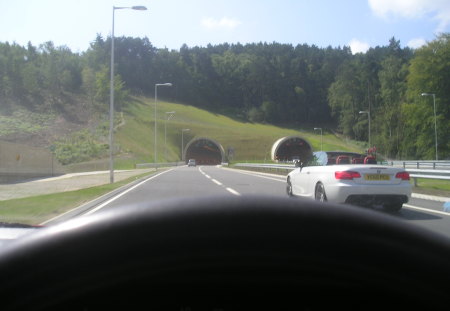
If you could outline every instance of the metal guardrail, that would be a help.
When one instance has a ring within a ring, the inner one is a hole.
[[[443,179],[450,180],[450,171],[448,170],[439,170],[413,169],[407,169],[405,170],[409,173],[411,177],[432,178]]]
[[[414,180],[414,185],[417,185],[417,178],[435,179],[444,180],[450,180],[450,170],[438,170],[434,169],[430,170],[422,169],[413,169],[405,168],[406,170]],[[272,164],[250,163],[238,163],[233,165],[237,167],[257,168],[261,169],[280,170],[289,171],[295,169],[295,166],[292,164]]]
[[[430,168],[434,170],[435,169],[441,169],[450,170],[450,161],[425,161],[411,160],[409,161],[391,161],[388,162],[387,161],[388,165],[397,166],[401,166],[404,168],[413,167],[417,169],[424,168],[422,169]]]
[[[417,179],[420,178],[431,179],[446,180],[450,180],[450,171],[448,170],[435,170],[415,169],[406,169],[407,172],[410,173],[410,177],[413,178],[414,182],[414,186],[417,186]]]
[[[290,170],[295,169],[295,168],[294,164],[274,164],[268,163],[270,164],[262,163],[237,163],[233,166],[244,167],[264,168],[279,169],[283,169]]]
[[[162,167],[181,166],[186,164],[183,162],[166,162],[162,163],[140,163],[135,165],[135,168],[158,168]]]
[[[246,168],[248,168],[266,170],[278,172],[280,171],[287,174],[290,171],[296,168],[293,164],[281,164],[251,163],[237,163],[232,166]]]

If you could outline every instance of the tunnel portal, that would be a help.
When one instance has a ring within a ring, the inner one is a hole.
[[[310,144],[304,139],[300,137],[294,136],[287,137],[281,138],[275,142],[272,148],[272,160],[280,162],[287,162],[291,161],[298,160],[305,162],[311,158],[312,154],[312,148]]]
[[[224,160],[224,150],[222,146],[218,143],[210,139],[206,138],[199,138],[191,141],[186,147],[184,152],[185,156],[184,157],[186,164],[189,159],[195,159],[197,165],[214,165],[221,164]]]

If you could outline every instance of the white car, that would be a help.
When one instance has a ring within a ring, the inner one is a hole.
[[[369,164],[330,164],[330,157],[326,158],[322,154],[321,158],[316,156],[313,164],[299,165],[287,175],[287,192],[289,196],[298,196],[323,201],[328,201],[336,203],[343,203],[361,206],[373,206],[380,205],[387,210],[392,211],[397,211],[401,209],[403,204],[408,202],[411,196],[411,192],[410,175],[403,169],[383,165]],[[339,159],[349,157],[345,162],[355,163],[350,155],[345,155],[337,158],[335,163],[339,163]]]

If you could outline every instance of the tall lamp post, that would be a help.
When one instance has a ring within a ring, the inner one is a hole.
[[[368,116],[368,140],[369,148],[371,148],[371,124],[370,111],[359,111],[359,114],[367,114]]]
[[[322,128],[314,128],[314,130],[320,130],[321,140],[321,151],[323,151],[323,141]]]
[[[172,84],[170,83],[165,83],[161,84],[155,84],[155,94],[154,113],[154,154],[154,163],[158,162],[157,161],[157,112],[156,108],[157,98],[157,87],[160,86],[172,86]]]
[[[433,93],[422,93],[421,96],[431,96],[433,97],[434,113],[435,137],[435,153],[436,161],[438,161],[438,150],[437,133],[437,126],[436,115],[436,111],[435,94]]]
[[[164,156],[164,157],[167,162],[167,145],[166,141],[167,131],[167,121],[169,121],[173,116],[176,112],[174,111],[169,111],[171,112],[166,112],[166,116],[167,116],[165,120],[165,132],[164,139],[165,137]]]
[[[124,9],[140,10],[142,11],[148,9],[144,6],[120,7],[113,6],[112,26],[111,45],[111,57],[110,80],[110,98],[109,127],[109,147],[110,153],[109,157],[110,157],[109,163],[110,173],[110,183],[114,183],[113,152],[113,139],[114,105],[114,22],[115,10]]]
[[[184,156],[184,132],[189,131],[191,130],[189,129],[182,129],[182,137],[181,152],[181,158],[182,162],[184,159],[183,154]]]

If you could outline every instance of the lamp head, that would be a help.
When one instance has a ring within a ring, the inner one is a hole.
[[[144,6],[132,6],[131,8],[134,10],[139,10],[144,11],[148,9]]]

